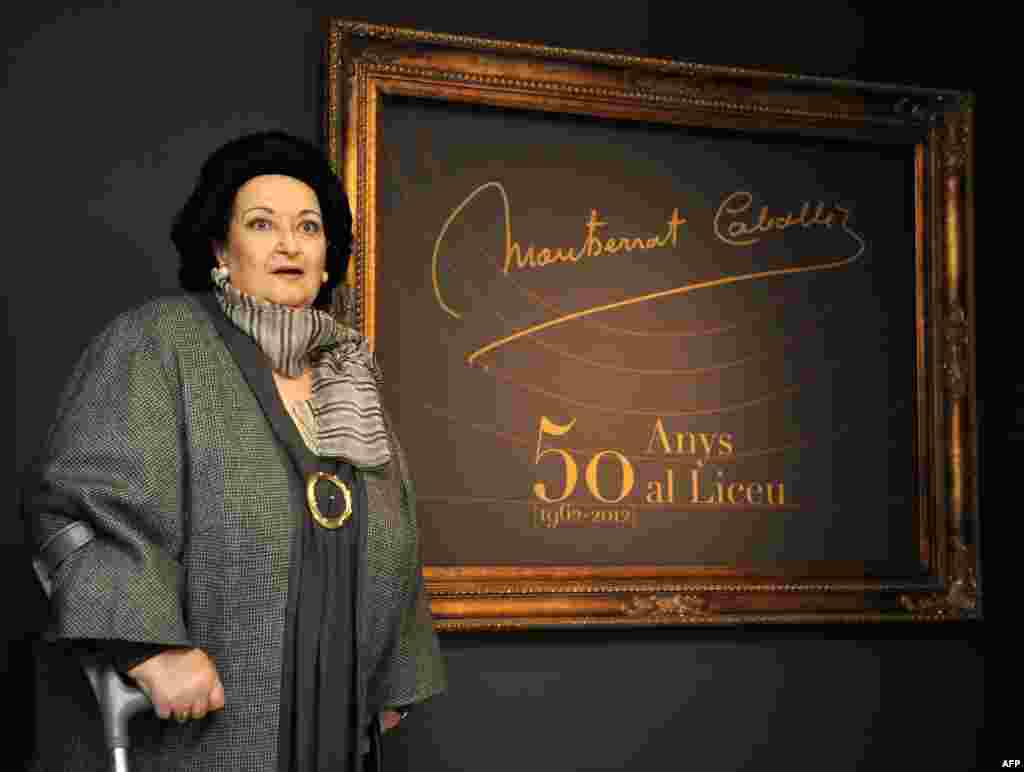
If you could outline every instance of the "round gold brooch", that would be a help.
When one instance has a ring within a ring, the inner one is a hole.
[[[352,513],[352,496],[349,487],[335,475],[322,472],[318,472],[309,475],[307,482],[307,503],[314,520],[324,528],[333,529],[339,528],[348,520]],[[321,480],[332,484],[341,491],[345,501],[344,511],[335,516],[325,516],[319,508],[316,495],[316,486]]]

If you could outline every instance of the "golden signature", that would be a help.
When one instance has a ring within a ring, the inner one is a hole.
[[[832,228],[838,218],[845,228],[849,218],[849,211],[837,205],[828,209],[823,202],[818,202],[815,208],[809,200],[804,202],[798,214],[791,211],[781,215],[772,216],[768,206],[763,206],[756,222],[748,224],[739,219],[734,219],[723,228],[723,219],[728,220],[730,216],[743,215],[751,209],[753,202],[753,194],[745,191],[737,191],[725,198],[716,213],[714,220],[714,233],[719,240],[734,246],[748,246],[759,242],[762,237],[755,235],[785,230],[798,225],[805,229],[820,227]]]
[[[442,309],[455,318],[461,318],[461,314],[450,307],[442,297],[438,272],[438,260],[441,246],[449,228],[462,211],[479,195],[490,188],[496,189],[502,198],[505,217],[505,256],[503,272],[506,276],[514,264],[516,269],[538,268],[562,262],[576,263],[585,257],[596,257],[606,254],[615,254],[621,251],[647,250],[677,245],[679,227],[687,221],[680,217],[678,208],[674,209],[667,223],[667,230],[663,236],[651,235],[645,237],[625,236],[602,238],[598,236],[598,231],[609,223],[600,220],[598,210],[591,210],[590,217],[586,223],[583,244],[578,249],[574,247],[538,247],[531,243],[524,252],[519,242],[513,240],[509,196],[501,182],[493,181],[479,186],[471,192],[447,218],[435,242],[432,259],[432,277],[435,296]]]
[[[577,262],[584,257],[595,257],[605,254],[615,254],[621,251],[647,250],[666,247],[670,244],[674,247],[677,243],[679,226],[686,222],[685,218],[680,218],[678,208],[675,208],[668,222],[668,229],[664,236],[598,238],[597,229],[605,227],[609,223],[599,220],[598,209],[591,210],[590,217],[585,226],[586,233],[583,245],[577,250],[571,247],[559,248],[542,247],[538,249],[534,244],[530,244],[524,254],[519,243],[511,240],[506,255],[503,273],[507,275],[514,262],[516,269],[543,267],[558,262]],[[470,200],[477,195],[476,191],[471,195]]]
[[[760,240],[760,234],[784,230],[793,226],[831,228],[837,224],[858,246],[852,255],[835,259],[824,258],[816,264],[772,269],[705,280],[579,310],[528,327],[489,343],[468,355],[466,363],[471,365],[481,356],[516,340],[565,323],[597,314],[674,295],[747,281],[843,268],[857,261],[866,249],[865,239],[850,226],[851,211],[837,205],[829,209],[822,203],[812,210],[812,203],[805,202],[799,214],[792,212],[772,217],[767,206],[762,208],[759,219],[751,224],[741,221],[738,216],[750,212],[754,197],[746,191],[737,191],[724,199],[715,216],[715,234],[720,239],[734,246],[748,246]],[[613,253],[620,250],[647,249],[676,245],[679,226],[686,222],[676,208],[668,222],[668,230],[663,237],[610,238],[603,242],[596,235],[597,228],[605,226],[594,209],[586,226],[586,236],[582,248],[537,249],[531,244],[525,253],[513,239],[510,201],[504,186],[497,180],[478,186],[447,218],[435,242],[432,258],[432,278],[435,297],[441,308],[455,319],[462,315],[445,302],[440,287],[438,256],[447,230],[466,206],[484,191],[493,188],[500,194],[504,210],[505,263],[503,272],[507,275],[514,259],[517,268],[534,267],[567,261],[576,262],[586,256],[601,254],[597,249]],[[721,232],[722,219],[736,216]]]

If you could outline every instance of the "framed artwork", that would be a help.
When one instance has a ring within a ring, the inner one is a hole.
[[[978,504],[974,359],[972,95],[817,78],[448,35],[331,19],[326,28],[324,124],[327,146],[354,208],[355,238],[349,282],[335,309],[370,339],[384,375],[384,399],[413,469],[424,572],[439,629],[965,620],[980,618],[974,526]]]

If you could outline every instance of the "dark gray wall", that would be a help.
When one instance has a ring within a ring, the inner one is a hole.
[[[184,198],[202,159],[214,146],[244,131],[275,126],[315,139],[319,137],[321,17],[331,14],[435,30],[835,76],[980,90],[981,64],[954,63],[942,54],[946,29],[892,16],[895,4],[861,15],[845,3],[713,4],[624,3],[615,10],[595,3],[518,0],[507,5],[358,0],[347,3],[273,4],[210,1],[187,11],[175,3],[62,9],[43,3],[18,15],[5,10],[8,61],[4,110],[4,202],[7,338],[15,356],[15,477],[26,467],[45,434],[61,383],[84,345],[114,314],[151,296],[176,291],[175,256],[166,235],[170,215]],[[858,628],[686,630],[447,636],[443,639],[452,688],[386,741],[394,769],[443,770],[762,770],[876,770],[911,762],[935,770],[965,770],[1003,748],[982,747],[984,648],[977,628],[875,629]],[[38,594],[28,580],[17,517],[0,518],[0,575],[9,613],[1,663],[11,705],[32,705],[25,637],[42,618]],[[13,758],[28,750],[34,732],[14,732]],[[956,34],[978,34],[982,23],[959,18]],[[987,393],[985,348],[978,371],[983,399]],[[979,149],[980,179],[984,181],[985,153]]]

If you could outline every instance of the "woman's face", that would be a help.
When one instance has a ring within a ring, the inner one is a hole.
[[[318,198],[312,187],[297,179],[282,175],[262,175],[251,178],[236,192],[225,244],[214,248],[219,263],[228,268],[230,281],[238,290],[263,300],[293,307],[307,307],[313,303],[323,282],[327,243]]]

